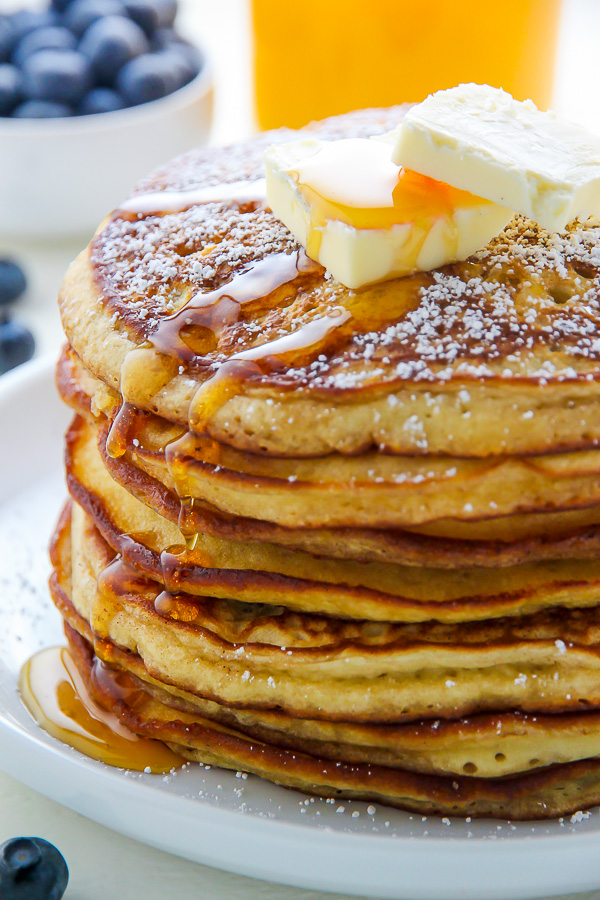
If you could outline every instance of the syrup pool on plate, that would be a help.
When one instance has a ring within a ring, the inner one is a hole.
[[[139,737],[124,726],[115,715],[100,707],[91,696],[79,672],[69,649],[65,647],[51,647],[38,652],[25,663],[21,671],[19,683],[22,700],[35,721],[52,736],[89,757],[116,767],[155,773],[165,773],[184,764],[184,760],[159,741]],[[110,677],[110,673],[98,660],[95,665],[99,671],[93,671],[93,676],[105,680]]]

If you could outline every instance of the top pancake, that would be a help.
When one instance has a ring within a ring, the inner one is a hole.
[[[600,221],[575,222],[564,234],[552,235],[518,217],[491,244],[465,262],[351,292],[305,258],[289,233],[260,200],[244,198],[240,187],[230,199],[193,202],[198,189],[259,180],[263,174],[262,150],[272,141],[295,139],[298,134],[284,131],[229,148],[193,151],[142,182],[133,195],[163,194],[136,202],[151,212],[116,211],[101,226],[91,245],[71,267],[61,293],[61,312],[68,339],[88,369],[129,402],[245,451],[284,456],[313,456],[330,452],[357,453],[375,447],[394,453],[478,456],[551,452],[595,447],[600,441],[600,343],[599,339]],[[397,125],[402,109],[356,113],[319,123],[302,133],[325,137],[377,135]],[[281,339],[294,334],[292,341],[258,355],[258,361],[221,368],[228,376],[226,389],[198,391],[232,355]],[[171,192],[191,192],[187,199]]]

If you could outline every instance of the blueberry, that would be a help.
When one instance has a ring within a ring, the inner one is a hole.
[[[22,78],[21,74],[16,67],[7,63],[0,63],[0,116],[6,116],[10,114],[22,98]]]
[[[118,0],[73,0],[65,12],[64,23],[77,37],[81,38],[85,31],[95,22],[107,16],[120,15],[125,15],[123,3]]]
[[[159,51],[156,55],[167,61],[167,65],[170,65],[176,75],[176,85],[175,89],[182,87],[197,76],[202,66],[202,58],[200,53],[195,48],[188,44],[180,43],[174,43],[164,49]]]
[[[38,51],[27,58],[23,65],[24,92],[28,99],[52,101],[65,104],[78,103],[92,84],[92,75],[89,62],[82,53],[72,50],[57,50],[50,49]]]
[[[54,11],[60,14],[64,13],[68,6],[70,6],[73,0],[50,0],[50,8]]]
[[[100,87],[90,90],[84,97],[78,110],[79,114],[84,115],[97,114],[114,111],[125,108],[126,104],[124,98],[114,90],[107,88]]]
[[[105,84],[111,84],[120,69],[131,60],[148,51],[148,42],[142,29],[132,21],[122,16],[108,16],[92,24],[86,32],[80,44],[80,51],[88,58],[95,73]]]
[[[26,119],[61,118],[68,117],[73,115],[73,111],[71,107],[65,104],[53,101],[39,100],[29,100],[16,107],[12,114],[12,118]]]
[[[154,0],[159,12],[159,26],[162,28],[171,28],[173,25],[176,17],[178,6],[177,0]]]
[[[0,15],[0,62],[8,61],[13,45],[13,29],[11,23],[11,17],[4,15]]]
[[[130,105],[138,105],[158,99],[174,91],[177,87],[177,72],[173,70],[166,55],[159,52],[142,55],[132,60],[123,67],[117,76],[116,87]]]
[[[179,35],[171,28],[163,28],[161,27],[156,30],[153,36],[151,44],[152,50],[164,49],[173,43],[177,43],[180,39]]]
[[[25,36],[31,32],[43,27],[50,27],[56,25],[58,22],[57,14],[50,10],[24,10],[15,13],[8,17],[11,31],[9,43],[9,54]]]
[[[61,853],[49,842],[41,838],[30,838],[20,837],[6,841],[0,848],[0,884],[2,900],[61,900],[66,890],[69,875],[66,863]],[[0,345],[0,367],[2,364],[2,349]]]
[[[125,0],[125,7],[127,14],[135,23],[141,27],[149,38],[152,38],[159,26],[161,20],[159,6],[155,0]]]
[[[15,838],[2,845],[1,859],[8,869],[16,873],[20,872],[24,872],[38,865],[42,858],[42,854],[38,845],[33,841],[27,838]]]
[[[4,306],[12,303],[19,298],[25,293],[27,285],[25,274],[19,265],[10,259],[0,259],[0,306]]]
[[[35,348],[35,340],[30,330],[20,322],[10,319],[4,319],[0,324],[0,375],[29,360],[33,356]]]
[[[14,64],[21,67],[27,58],[33,53],[43,49],[75,49],[77,41],[71,31],[64,27],[55,26],[36,29],[28,34],[20,41],[12,55],[12,60]]]

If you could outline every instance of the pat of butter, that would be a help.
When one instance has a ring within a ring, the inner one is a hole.
[[[393,158],[395,162],[484,197],[533,219],[550,231],[561,231],[575,217],[587,218],[600,212],[600,139],[580,127],[558,119],[554,113],[539,111],[531,101],[520,102],[504,91],[486,85],[464,84],[451,89],[437,92],[410,110],[397,130]]]
[[[327,142],[312,139],[272,146],[265,152],[267,199],[272,210],[305,248],[309,256],[320,263],[339,281],[350,288],[433,268],[468,257],[503,229],[512,216],[510,211],[496,204],[399,167],[391,160],[392,142],[384,139],[349,139]]]

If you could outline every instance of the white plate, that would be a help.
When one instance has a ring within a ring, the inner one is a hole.
[[[255,778],[207,767],[192,766],[173,776],[154,776],[113,769],[85,757],[47,735],[31,719],[17,696],[17,675],[22,662],[41,647],[62,642],[60,619],[49,600],[46,583],[49,568],[45,547],[65,494],[61,469],[62,433],[69,417],[55,395],[51,362],[41,359],[3,377],[0,386],[0,668],[0,764],[3,769],[40,792],[86,816],[138,840],[189,859],[242,874],[303,887],[404,900],[512,900],[591,890],[600,886],[600,813],[596,811],[579,821],[520,824],[427,819],[361,803],[315,800]]]

